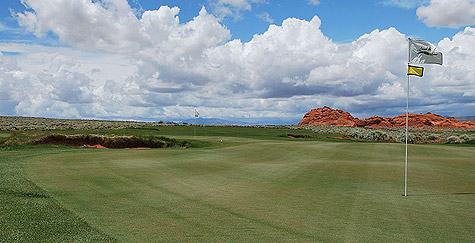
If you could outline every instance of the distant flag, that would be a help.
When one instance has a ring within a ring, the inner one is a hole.
[[[408,65],[408,68],[407,75],[413,75],[421,77],[423,76],[423,72],[424,68],[423,67],[419,67],[410,65]]]
[[[442,52],[438,51],[437,47],[433,44],[424,40],[419,40],[409,39],[409,63],[416,64],[437,64],[442,65],[443,61],[443,57]]]
[[[198,118],[199,116],[199,114],[195,108],[195,118]]]

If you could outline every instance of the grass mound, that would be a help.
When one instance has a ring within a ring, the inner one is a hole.
[[[91,145],[100,145],[109,148],[136,148],[141,147],[158,148],[177,147],[175,146],[185,147],[189,147],[188,142],[164,137],[147,137],[125,136],[108,136],[89,134],[70,135],[58,134],[51,134],[40,137],[39,139],[33,141],[32,144],[36,145],[41,144],[56,144],[76,146]]]

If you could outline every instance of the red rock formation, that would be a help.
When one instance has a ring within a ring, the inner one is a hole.
[[[409,126],[420,127],[427,127],[450,128],[475,128],[475,122],[463,122],[456,119],[452,117],[448,118],[444,118],[443,116],[438,115],[429,113],[425,114],[419,114],[409,113]],[[393,118],[393,122],[394,126],[398,127],[402,127],[406,125],[406,114],[400,115]]]
[[[308,125],[306,124],[315,125],[329,125],[344,126],[348,126],[352,127],[358,125],[359,119],[355,118],[349,113],[342,110],[335,110],[325,106],[322,108],[314,109],[305,114],[303,118],[298,125]]]
[[[384,118],[377,116],[371,116],[373,117],[363,119],[361,120],[362,126],[367,127],[394,127],[393,123],[392,122],[392,118],[388,117]]]
[[[339,126],[362,127],[404,127],[406,124],[406,115],[400,115],[393,118],[388,117],[384,118],[378,116],[374,116],[360,120],[354,117],[350,113],[340,110],[336,110],[325,106],[326,107],[311,110],[311,111],[305,114],[299,125],[332,125]],[[475,128],[475,121],[463,122],[452,117],[448,118],[445,118],[439,115],[429,113],[425,114],[419,114],[409,113],[409,126],[418,127],[458,128]]]

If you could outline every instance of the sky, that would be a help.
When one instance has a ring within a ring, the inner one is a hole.
[[[393,116],[404,114],[406,106],[408,38],[423,39],[435,44],[444,56],[444,65],[425,65],[424,77],[411,77],[409,92],[411,113],[433,113],[445,116],[475,116],[475,0],[372,0],[350,1],[326,0],[195,0],[1,0],[0,7],[0,115],[66,118],[137,120],[152,121],[178,121],[193,118],[195,109],[205,118],[218,118],[233,121],[268,124],[295,124],[311,109],[326,106],[347,111],[359,118],[378,116]]]

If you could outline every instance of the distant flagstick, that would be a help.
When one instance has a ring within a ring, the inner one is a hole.
[[[443,59],[442,53],[437,50],[436,46],[426,41],[422,40],[415,40],[408,38],[408,49],[409,53],[408,58],[407,86],[406,101],[406,128],[405,151],[405,181],[404,196],[407,197],[407,188],[408,166],[408,127],[409,105],[409,87],[410,75],[413,75],[421,77],[423,76],[423,67],[419,67],[410,65],[411,64],[437,64],[442,65]]]
[[[197,118],[199,117],[199,114],[197,110],[195,108],[195,116],[194,114],[195,118]],[[196,137],[196,128],[197,124],[195,124],[194,127],[194,137]]]

